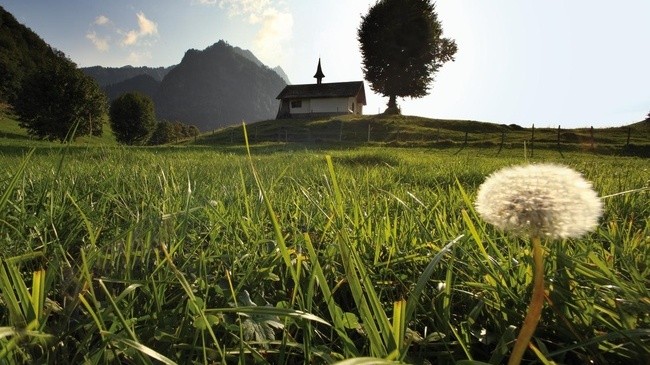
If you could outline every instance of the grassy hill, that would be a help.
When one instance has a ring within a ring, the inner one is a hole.
[[[20,127],[18,119],[9,106],[5,104],[0,104],[0,152],[4,150],[19,147],[40,147],[57,146],[62,145],[58,142],[45,141],[37,139],[29,135],[26,130]],[[103,128],[103,132],[102,136],[85,136],[77,138],[73,145],[88,146],[105,146],[118,145],[109,124],[105,124]]]
[[[563,150],[592,150],[599,153],[630,154],[650,157],[650,122],[641,122],[626,126],[614,128],[592,128],[570,129],[544,128],[526,128],[516,125],[508,125],[465,120],[450,120],[432,119],[414,116],[376,115],[365,116],[340,116],[309,119],[269,120],[246,125],[250,143],[267,142],[327,143],[364,143],[394,146],[444,147],[455,147],[470,146],[492,148],[522,148],[524,143],[535,148],[551,148]],[[193,144],[215,144],[232,143],[241,144],[243,140],[242,125],[237,125],[202,134]]]
[[[526,128],[519,126],[464,120],[451,120],[433,119],[414,116],[378,115],[340,116],[309,119],[268,120],[246,125],[249,143],[297,143],[304,145],[342,144],[347,145],[362,144],[407,147],[454,148],[474,147],[491,148],[495,150],[513,148],[520,149],[524,147],[536,149],[559,149],[563,151],[592,151],[596,153],[630,155],[650,157],[650,122],[644,121],[621,127],[611,128],[589,128],[571,129],[539,128]],[[5,146],[56,146],[60,143],[33,139],[19,125],[16,117],[8,106],[2,105],[0,109],[0,145]],[[198,138],[180,142],[191,145],[214,145],[243,144],[244,136],[241,124],[223,128],[202,134]],[[74,145],[117,145],[108,123],[101,137],[84,136],[77,139]]]

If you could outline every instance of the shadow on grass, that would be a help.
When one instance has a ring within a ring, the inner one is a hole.
[[[22,134],[4,131],[0,133],[0,138],[4,138],[14,140],[18,140],[23,141],[27,140],[28,141],[33,139],[28,136],[23,134]]]

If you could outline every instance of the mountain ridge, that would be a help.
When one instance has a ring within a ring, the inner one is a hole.
[[[243,121],[253,122],[272,118],[276,115],[279,103],[275,98],[287,83],[287,76],[281,68],[272,69],[265,65],[250,51],[233,46],[222,40],[202,50],[188,49],[179,64],[173,66],[152,68],[144,66],[140,67],[127,66],[116,68],[97,66],[81,69],[88,75],[96,79],[111,101],[126,92],[140,92],[154,99],[157,117],[162,120],[179,121],[197,126],[202,130],[214,129]]]
[[[86,67],[80,68],[85,74],[95,79],[102,89],[107,86],[119,83],[140,75],[148,75],[159,82],[161,81],[168,72],[176,66],[176,65],[165,67],[156,67],[140,66],[136,67],[129,65],[118,67],[106,67],[97,65],[97,66]]]
[[[154,99],[159,117],[164,119],[175,120],[196,125],[202,130],[207,130],[238,123],[244,120],[251,122],[273,118],[280,104],[275,98],[287,83],[275,72],[243,55],[226,42],[222,40],[200,51],[192,48],[186,52],[181,62],[164,77]]]

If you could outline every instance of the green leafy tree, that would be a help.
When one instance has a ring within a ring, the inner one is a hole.
[[[149,139],[148,144],[153,145],[159,145],[177,141],[180,139],[194,137],[198,136],[199,130],[195,125],[188,125],[177,121],[173,122],[165,121],[158,122],[154,131]]]
[[[13,104],[20,121],[20,126],[27,129],[29,134],[45,139],[63,141],[70,141],[80,136],[87,135],[98,136],[102,134],[102,128],[106,117],[107,105],[106,98],[95,81],[77,69],[75,64],[68,60],[61,62],[54,62],[32,73],[24,79],[22,86]]]
[[[362,19],[358,34],[363,61],[364,76],[369,82],[372,90],[389,97],[387,112],[399,113],[396,97],[418,98],[427,95],[435,73],[446,61],[453,61],[457,48],[454,40],[442,37],[443,33],[442,27],[437,18],[434,4],[427,0],[379,0]]]
[[[154,104],[151,98],[145,95],[138,93],[126,93],[117,98],[111,103],[110,110],[110,120],[111,126],[118,142],[131,145],[145,143],[156,126]]]
[[[156,127],[151,136],[147,144],[154,145],[159,145],[169,143],[176,140],[177,138],[174,126],[171,122],[167,121],[161,121],[157,123]]]
[[[189,125],[189,131],[188,129],[189,135],[186,137],[196,137],[199,135],[200,131],[197,126],[193,125]]]

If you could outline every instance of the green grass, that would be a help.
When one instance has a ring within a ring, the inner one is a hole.
[[[513,143],[503,147],[474,136],[476,128],[499,138],[505,126],[401,117],[373,117],[293,121],[263,122],[247,127],[250,146],[245,146],[241,127],[225,129],[176,146],[131,148],[119,146],[107,136],[66,145],[29,139],[11,115],[4,113],[0,127],[0,363],[242,363],[279,364],[344,362],[358,364],[402,362],[451,364],[472,361],[499,364],[507,358],[527,306],[532,276],[529,244],[486,225],[473,210],[474,193],[488,174],[506,165],[530,162],[555,162],[570,166],[584,174],[605,201],[605,212],[597,231],[582,238],[545,243],[548,300],[525,361],[609,364],[646,363],[650,357],[650,198],[650,173],[646,158],[620,156],[627,137],[623,129],[596,131],[609,136],[608,147],[593,148],[567,144],[561,155],[550,141],[544,146],[542,129],[535,132],[541,147],[532,153],[523,143],[531,131],[508,130]],[[262,135],[294,130],[289,127],[315,130],[323,138],[295,143],[264,141]],[[371,131],[384,140],[366,142],[368,121],[374,122]],[[406,135],[420,136],[421,142],[407,142]],[[647,138],[633,141],[635,146],[647,146]]]
[[[60,147],[60,143],[40,140],[29,135],[25,129],[21,128],[17,117],[7,105],[0,104],[0,153],[6,153],[17,150],[23,151],[32,147],[52,147],[56,148]],[[104,125],[102,136],[84,136],[77,138],[73,145],[77,146],[116,146],[117,142],[109,125]]]
[[[499,232],[478,219],[471,206],[474,193],[487,174],[507,164],[542,161],[564,163],[585,174],[602,196],[649,186],[647,159],[540,151],[531,158],[512,148],[498,154],[470,147],[464,149],[392,148],[383,146],[307,149],[305,145],[265,144],[251,146],[250,158],[242,145],[141,148],[74,146],[65,148],[39,147],[33,152],[1,155],[0,242],[3,260],[0,276],[0,362],[93,363],[131,362],[136,363],[330,363],[348,358],[370,356],[413,363],[449,363],[470,359],[499,364],[507,355],[527,306],[531,276],[528,243]],[[546,244],[549,299],[533,341],[539,354],[529,351],[525,358],[562,363],[642,363],[650,354],[650,296],[647,283],[650,267],[648,190],[605,198],[606,213],[597,231],[583,238]]]
[[[361,143],[378,146],[448,148],[478,147],[498,151],[505,149],[522,150],[525,143],[528,149],[534,153],[535,149],[549,149],[561,152],[578,151],[620,155],[633,155],[650,158],[650,122],[640,122],[628,126],[613,128],[604,128],[560,129],[559,136],[557,127],[551,128],[527,127],[461,120],[445,120],[408,116],[382,115],[356,116],[351,115],[308,119],[270,120],[254,123],[248,126],[249,140],[254,143],[267,142],[286,142],[327,145],[357,145]],[[242,126],[234,126],[204,133],[194,144],[202,145],[227,144],[243,144]]]

